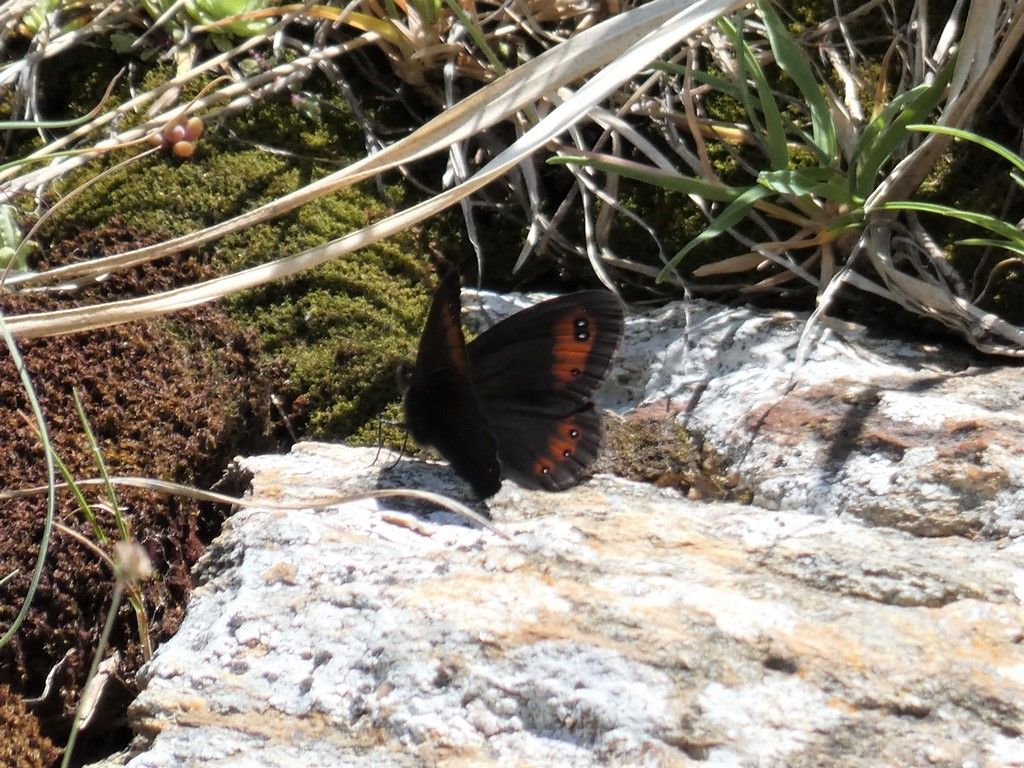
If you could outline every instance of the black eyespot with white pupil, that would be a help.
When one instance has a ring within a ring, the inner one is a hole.
[[[590,335],[589,332],[589,326],[588,321],[584,318],[577,318],[574,322],[575,337],[578,341],[583,342],[588,340]]]
[[[572,451],[566,448],[563,452],[563,458],[567,458],[571,457],[572,453]]]
[[[569,434],[570,438],[574,439],[578,438],[579,434],[579,431],[575,429],[570,429]]]

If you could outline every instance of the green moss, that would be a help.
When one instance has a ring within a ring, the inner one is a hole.
[[[224,305],[235,318],[258,329],[269,359],[266,364],[284,372],[277,393],[293,430],[299,434],[340,439],[358,431],[363,424],[375,425],[380,412],[398,399],[393,373],[396,360],[412,356],[427,301],[431,273],[412,232],[373,245],[301,274],[226,298]],[[265,102],[207,129],[192,160],[180,162],[161,152],[96,183],[70,202],[50,236],[59,239],[113,220],[158,239],[183,235],[221,222],[288,194],[350,163],[364,153],[364,137],[344,101],[334,94],[318,99],[319,119],[314,121],[287,99]],[[389,186],[386,201],[368,184],[318,199],[282,217],[233,234],[200,251],[198,257],[222,275],[303,252],[359,229],[390,214],[389,202],[401,201],[401,186]],[[66,192],[98,171],[94,164],[63,183],[57,191]],[[149,74],[155,85],[167,72]]]
[[[394,369],[400,360],[415,357],[415,342],[425,314],[430,272],[423,261],[390,244],[348,256],[303,274],[232,298],[229,303],[232,312],[253,322],[271,355],[287,367],[288,378],[281,390],[291,405],[288,413],[294,428],[315,437],[351,436],[366,422],[374,423],[383,410],[398,398]],[[362,431],[363,439],[375,439],[367,431]]]

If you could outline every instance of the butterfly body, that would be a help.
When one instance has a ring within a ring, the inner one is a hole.
[[[481,498],[495,494],[504,475],[523,487],[558,491],[578,483],[597,456],[601,441],[601,419],[590,398],[608,371],[623,330],[622,304],[608,291],[586,291],[546,301],[515,314],[465,344],[462,328],[458,272],[451,270],[443,276],[433,300],[405,397],[407,424],[416,442],[434,445]]]

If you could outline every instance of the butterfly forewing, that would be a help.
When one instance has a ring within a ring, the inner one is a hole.
[[[495,437],[470,380],[465,343],[461,328],[460,285],[457,271],[449,271],[442,279],[433,300],[419,346],[417,358],[405,396],[406,419],[410,432],[417,442],[435,447],[458,474],[470,482],[477,494],[483,497],[494,495],[500,486],[500,474]]]
[[[503,396],[514,390],[549,389],[568,389],[590,395],[601,383],[612,361],[623,331],[623,312],[619,300],[608,291],[595,290],[576,293],[542,302],[506,318],[470,342],[467,348],[472,380],[482,399],[486,399],[490,392]]]
[[[609,291],[588,291],[543,302],[497,324],[468,345],[467,352],[471,381],[496,439],[503,473],[526,487],[560,490],[577,483],[597,456],[601,440],[600,418],[590,399],[606,374],[623,333],[622,305]]]

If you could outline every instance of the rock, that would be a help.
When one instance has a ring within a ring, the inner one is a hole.
[[[180,631],[140,673],[144,690],[129,712],[139,737],[131,750],[102,764],[140,768],[203,766],[621,765],[850,766],[1024,766],[1024,542],[1014,537],[1021,475],[1014,433],[1021,423],[1012,369],[984,368],[946,353],[941,367],[925,349],[870,339],[862,332],[823,340],[789,386],[800,318],[691,304],[689,343],[677,340],[683,311],[677,305],[628,322],[625,356],[603,396],[623,413],[642,401],[684,420],[730,457],[756,504],[695,503],[680,493],[602,475],[563,494],[530,493],[507,483],[487,508],[509,541],[413,502],[354,502],[317,511],[250,507],[234,516],[197,566],[198,585]],[[444,466],[413,460],[372,465],[376,450],[304,442],[287,455],[242,459],[257,498],[304,500],[380,487],[428,488],[467,501],[465,486]]]
[[[318,511],[242,510],[197,566],[198,586],[181,629],[143,672],[144,690],[130,712],[147,751],[126,763],[137,768],[190,764],[288,766],[464,764],[477,765],[685,765],[695,762],[741,765],[963,765],[1013,765],[1024,753],[1024,576],[1015,546],[999,551],[981,541],[928,539],[851,520],[728,504],[700,504],[634,483],[603,477],[562,495],[526,492],[507,485],[489,507],[511,541],[459,524],[448,514],[421,517],[365,501]],[[301,443],[288,455],[245,459],[258,497],[306,499],[376,483],[368,468],[375,450]],[[408,463],[387,481],[429,486],[444,468]]]
[[[802,366],[795,365],[796,351],[807,315],[723,307],[707,302],[676,303],[629,321],[623,347],[629,352],[611,376],[620,382],[607,393],[615,410],[677,416],[688,428],[725,455],[758,506],[828,515],[851,515],[873,525],[891,526],[923,536],[961,535],[1019,539],[1024,533],[1024,377],[1018,365],[996,365],[960,349],[875,338],[862,328],[849,326],[840,333],[828,330],[810,344],[810,354]]]

